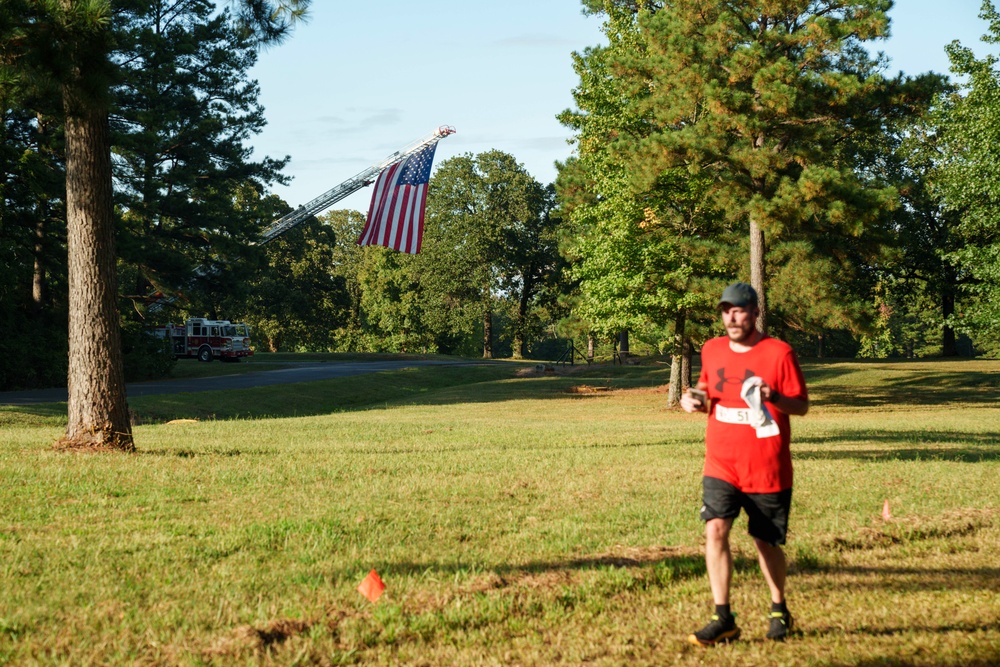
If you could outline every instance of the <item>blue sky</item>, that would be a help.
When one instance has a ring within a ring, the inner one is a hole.
[[[310,22],[300,26],[287,42],[262,53],[252,75],[259,81],[269,127],[252,141],[257,156],[292,157],[284,172],[294,178],[289,186],[276,186],[273,191],[293,206],[301,205],[443,124],[455,126],[457,133],[439,143],[436,162],[467,152],[477,153],[494,148],[512,154],[541,183],[553,182],[556,174],[554,163],[570,156],[569,133],[554,116],[573,105],[571,91],[577,82],[570,53],[601,42],[600,18],[582,16],[578,0],[461,0],[355,2],[313,1]],[[876,47],[892,58],[892,73],[948,72],[944,45],[957,38],[981,55],[987,50],[979,41],[987,26],[978,17],[981,0],[897,0],[891,13],[892,38]],[[367,211],[371,193],[368,187],[334,206]]]

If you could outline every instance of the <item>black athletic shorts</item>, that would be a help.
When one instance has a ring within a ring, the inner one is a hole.
[[[703,503],[700,513],[702,520],[706,521],[717,518],[727,519],[736,518],[742,509],[746,511],[749,521],[748,531],[750,535],[774,546],[785,544],[792,491],[791,488],[775,493],[748,494],[741,491],[731,484],[720,479],[705,476],[703,480]]]

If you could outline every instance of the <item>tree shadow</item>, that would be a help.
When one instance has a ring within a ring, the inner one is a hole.
[[[569,375],[516,377],[519,366],[498,363],[493,365],[416,366],[392,371],[379,371],[346,377],[287,384],[191,393],[165,394],[128,399],[136,418],[135,424],[159,423],[178,418],[194,418],[208,420],[253,419],[311,416],[381,409],[403,405],[447,405],[492,403],[530,399],[597,400],[608,395],[607,391],[573,392],[574,386],[599,384],[610,389],[652,389],[664,385],[668,376],[663,368],[644,366],[586,368]],[[1000,373],[979,371],[955,372],[953,363],[939,371],[931,364],[903,366],[897,378],[891,374],[878,386],[837,384],[837,378],[857,373],[860,362],[804,365],[808,381],[819,384],[812,392],[813,404],[853,408],[898,405],[996,405],[996,391],[1000,386]],[[6,413],[40,417],[65,416],[66,402],[5,406]]]
[[[498,590],[519,586],[537,588],[565,586],[571,583],[574,575],[590,572],[600,572],[612,569],[631,569],[636,578],[645,582],[645,587],[668,585],[707,577],[704,554],[701,548],[683,547],[626,548],[619,552],[549,560],[534,560],[519,564],[499,563],[492,564],[452,562],[389,561],[371,564],[348,566],[336,572],[334,576],[352,581],[364,576],[372,566],[384,577],[420,577],[430,574],[434,578],[446,577],[452,579],[457,575],[472,575],[470,584],[474,592],[480,590]],[[744,551],[733,550],[733,569],[736,574],[749,573],[759,575],[759,565],[756,555]]]
[[[912,659],[888,655],[872,656],[845,661],[837,660],[815,663],[821,667],[926,667],[931,664],[937,667],[997,667],[1000,663],[1000,646],[977,647],[977,657],[965,656],[954,658],[946,658],[934,655],[929,663],[926,655],[920,658]],[[964,633],[968,635],[996,631],[996,625],[951,624],[933,625],[924,624],[881,628],[868,628],[853,630],[840,627],[825,627],[797,632],[800,636],[817,638],[836,637],[888,637],[913,633],[936,634]]]
[[[876,407],[890,405],[907,405],[911,406],[953,404],[996,404],[996,395],[1000,385],[1000,374],[994,371],[970,370],[954,371],[955,361],[940,362],[942,366],[947,362],[947,369],[935,369],[936,362],[900,362],[896,364],[883,361],[869,363],[883,371],[878,384],[851,382],[837,383],[838,378],[855,374],[864,369],[866,363],[859,361],[848,364],[834,364],[830,366],[804,365],[804,373],[810,387],[810,396],[815,405],[834,405],[848,407]]]
[[[797,460],[854,460],[870,462],[879,461],[945,461],[967,463],[976,463],[1000,460],[1000,433],[980,433],[952,431],[874,433],[863,431],[850,432],[839,432],[834,436],[816,436],[794,437],[793,458]],[[832,442],[841,443],[861,442],[868,443],[884,443],[888,446],[884,449],[868,446],[862,448],[834,449],[830,448],[812,449],[801,447],[810,444],[828,445]],[[897,446],[904,443],[916,446],[901,448]]]
[[[860,408],[870,408],[902,405],[909,406],[930,406],[939,407],[943,405],[956,406],[982,405],[997,406],[997,387],[950,387],[921,384],[917,386],[909,386],[897,384],[878,387],[867,386],[861,387],[851,387],[825,386],[810,390],[810,400],[813,406]]]
[[[827,565],[820,564],[809,567],[809,573],[856,576],[865,578],[865,586],[895,592],[912,592],[933,590],[940,591],[953,591],[959,589],[996,593],[1000,591],[1000,568],[991,567],[971,568],[929,568],[881,566],[877,567],[861,566]]]
[[[607,392],[573,393],[571,389],[587,379],[570,376],[516,377],[515,369],[491,367],[417,367],[310,382],[218,392],[207,392],[146,397],[130,402],[142,423],[158,423],[177,418],[195,418],[216,420],[300,417],[369,411],[405,406],[446,406],[462,404],[472,405],[527,400],[562,400],[585,401],[607,396]],[[650,386],[649,380],[631,375],[619,377],[605,373],[600,378],[612,389],[627,389]]]

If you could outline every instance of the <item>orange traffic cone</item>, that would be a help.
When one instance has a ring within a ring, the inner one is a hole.
[[[381,596],[386,586],[373,568],[370,572],[356,589],[373,603]]]
[[[889,501],[885,499],[881,515],[883,520],[888,520],[892,519],[890,510]]]

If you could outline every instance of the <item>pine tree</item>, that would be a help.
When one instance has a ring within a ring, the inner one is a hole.
[[[114,20],[142,8],[140,3],[112,2],[105,0],[47,0],[43,2],[9,1],[0,6],[0,41],[5,55],[0,61],[0,81],[26,81],[39,88],[59,89],[65,121],[66,201],[69,297],[68,423],[63,445],[74,447],[92,447],[128,451],[135,450],[125,393],[117,279],[110,124],[111,92],[120,71],[114,57]],[[242,0],[243,29],[263,43],[281,40],[298,14],[308,6],[308,0],[292,0],[278,4],[261,0]]]
[[[725,215],[730,222],[749,228],[751,281],[762,298],[759,325],[764,331],[767,319],[765,260],[768,238],[805,229],[858,233],[896,198],[893,188],[872,189],[862,184],[838,148],[849,135],[876,127],[880,117],[906,104],[897,96],[903,80],[888,81],[879,74],[879,61],[869,56],[862,43],[887,36],[889,0],[756,0],[738,3],[707,0],[703,2],[662,3],[661,7],[639,11],[640,45],[614,64],[630,82],[638,111],[652,126],[647,135],[620,142],[615,147],[629,162],[631,172],[649,183],[671,169],[683,168],[706,184],[703,200],[708,207]]]
[[[118,44],[114,59],[121,62],[122,80],[114,89],[114,155],[119,204],[124,211],[122,258],[138,268],[134,293],[141,297],[153,288],[166,292],[182,289],[191,309],[209,313],[232,286],[247,282],[238,271],[258,231],[252,216],[237,215],[232,204],[241,190],[251,184],[259,191],[282,178],[278,172],[285,162],[267,158],[255,163],[246,139],[260,132],[265,124],[257,83],[248,77],[257,56],[255,39],[240,28],[228,11],[217,12],[210,0],[156,0],[117,28]]]

